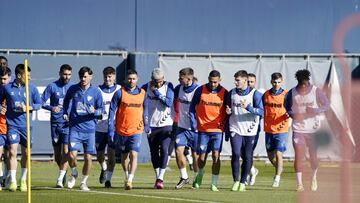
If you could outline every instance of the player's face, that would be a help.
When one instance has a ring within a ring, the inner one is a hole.
[[[298,84],[298,89],[300,92],[305,91],[310,84],[311,83],[307,80],[303,80],[305,81],[300,81]]]
[[[115,83],[115,74],[106,74],[108,75],[104,75],[104,83],[106,86],[110,86],[109,87],[114,85]]]
[[[159,88],[163,85],[164,79],[164,78],[160,79],[153,79],[151,82],[151,83],[155,88]]]
[[[135,88],[137,84],[138,78],[137,74],[131,74],[127,76],[127,84],[130,89]]]
[[[221,80],[220,77],[208,77],[208,81],[210,82],[208,82],[211,89],[211,90],[215,90],[220,84]]]
[[[282,78],[279,78],[275,80],[271,80],[271,84],[273,89],[277,91],[278,90],[280,89],[283,82]]]
[[[4,74],[6,75],[0,77],[0,81],[1,85],[5,85],[9,83],[9,80],[10,78],[8,74]]]
[[[80,78],[80,84],[82,87],[86,87],[89,86],[92,79],[92,75],[88,75],[90,74],[88,72],[84,72],[86,73],[81,77]]]
[[[235,83],[234,81],[236,88],[241,89],[243,90],[247,88],[248,84],[248,78],[246,77],[242,77],[240,76],[235,78]]]
[[[20,84],[25,84],[25,71],[23,74],[19,74],[21,73],[17,74],[17,76],[18,80],[22,83]],[[28,80],[31,80],[31,72],[28,72]]]
[[[192,76],[188,75],[179,75],[179,80],[180,84],[186,86],[190,86],[192,83]]]
[[[0,59],[0,68],[6,68],[8,65],[7,61],[3,59]]]
[[[255,88],[256,82],[256,78],[254,77],[248,77],[248,86],[252,87],[250,88]]]
[[[63,70],[63,71],[59,73],[60,79],[62,82],[67,83],[70,81],[72,73],[70,70]]]

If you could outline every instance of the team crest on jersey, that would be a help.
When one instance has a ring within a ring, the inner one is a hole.
[[[13,140],[15,140],[17,136],[17,134],[12,134],[11,136]]]
[[[87,96],[87,101],[91,101],[92,97],[93,96]]]

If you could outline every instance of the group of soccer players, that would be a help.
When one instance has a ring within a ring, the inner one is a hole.
[[[175,188],[179,190],[191,181],[186,169],[185,148],[190,148],[193,159],[193,172],[192,187],[196,189],[201,186],[208,154],[211,152],[212,164],[211,191],[218,191],[218,181],[221,165],[220,156],[223,139],[230,141],[232,150],[231,163],[233,180],[232,191],[246,191],[246,184],[254,185],[256,176],[259,172],[253,165],[253,153],[259,137],[260,122],[264,122],[265,140],[268,157],[275,169],[272,187],[279,187],[283,164],[282,154],[285,150],[290,124],[293,131],[292,139],[295,152],[295,168],[297,184],[297,191],[303,191],[302,174],[306,150],[308,147],[311,160],[312,173],[311,190],[316,191],[318,163],[315,146],[312,141],[314,133],[320,129],[320,114],[329,109],[329,101],[320,89],[310,83],[310,73],[307,69],[298,70],[295,75],[298,82],[297,86],[288,91],[282,88],[283,78],[281,73],[276,72],[271,75],[271,88],[263,94],[255,89],[256,76],[243,70],[237,71],[234,75],[234,88],[228,91],[220,85],[221,77],[219,70],[209,72],[208,83],[199,86],[195,81],[193,68],[187,67],[179,71],[179,84],[174,88],[173,84],[165,80],[164,72],[156,67],[151,74],[151,80],[143,86],[138,87],[138,73],[132,69],[127,70],[125,81],[121,86],[116,84],[115,68],[107,67],[103,70],[103,84],[96,86],[91,84],[93,73],[90,67],[81,67],[78,73],[79,83],[71,83],[72,66],[65,64],[60,67],[59,79],[49,84],[41,97],[33,84],[29,85],[30,112],[42,108],[51,111],[51,135],[55,160],[59,168],[59,176],[55,187],[64,188],[67,167],[70,167],[71,173],[67,183],[67,188],[73,188],[79,175],[77,169],[77,154],[83,146],[84,158],[80,188],[84,191],[89,191],[87,183],[92,163],[92,155],[96,155],[101,168],[99,181],[107,188],[111,187],[111,180],[115,165],[115,148],[121,149],[121,163],[125,178],[124,185],[125,190],[131,190],[137,166],[142,134],[146,132],[150,149],[151,159],[155,174],[154,188],[163,190],[166,168],[169,157],[169,146],[172,140],[173,125],[175,124],[175,148],[176,160],[180,173],[180,179]],[[26,133],[24,73],[24,64],[18,64],[15,69],[15,79],[10,82],[11,71],[7,66],[6,57],[1,57],[0,77],[2,85],[0,95],[1,108],[0,115],[0,156],[4,154],[7,172],[1,174],[9,190],[17,191],[16,169],[17,165],[17,149],[19,142],[22,148],[20,191],[26,191]],[[105,149],[109,160],[105,160]],[[243,161],[240,168],[240,157]]]

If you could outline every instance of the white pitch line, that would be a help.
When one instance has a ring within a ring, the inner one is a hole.
[[[124,196],[140,197],[147,198],[160,199],[164,199],[178,201],[192,202],[203,203],[220,203],[218,202],[208,201],[200,200],[196,200],[180,198],[170,197],[155,196],[149,195],[132,194],[126,193],[117,193],[113,192],[95,191],[86,191],[86,193],[105,194],[115,195]],[[35,188],[40,189],[57,190],[64,191],[62,190],[78,192],[84,192],[85,194],[85,191],[70,189],[63,188],[63,189],[58,188],[46,187],[34,187],[35,190]]]

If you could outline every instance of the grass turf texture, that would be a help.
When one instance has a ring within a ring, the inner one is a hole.
[[[104,186],[99,184],[98,179],[100,172],[100,168],[98,163],[94,162],[92,171],[88,181],[88,185],[91,190],[90,192],[83,192],[79,191],[80,175],[73,189],[55,189],[55,185],[58,173],[56,164],[51,162],[32,162],[32,202],[56,202],[63,203],[82,202],[86,203],[99,202],[205,202],[295,202],[299,199],[298,194],[295,190],[296,183],[292,163],[285,163],[284,170],[279,188],[271,188],[273,178],[274,168],[261,162],[255,162],[255,165],[260,171],[257,177],[255,186],[246,186],[246,192],[235,192],[229,191],[233,183],[231,173],[230,161],[222,161],[221,171],[218,183],[219,192],[214,192],[210,191],[211,172],[211,162],[208,162],[206,168],[202,186],[196,190],[191,188],[191,183],[180,190],[173,189],[179,180],[179,173],[173,159],[170,166],[172,170],[165,173],[165,189],[161,190],[156,190],[152,188],[155,180],[153,170],[150,163],[139,165],[133,184],[134,189],[130,191],[125,191],[123,187],[124,176],[119,164],[117,164],[113,177],[112,184],[113,188],[109,189],[104,188]],[[318,192],[305,192],[301,194],[307,194],[306,199],[313,199],[330,202],[339,202],[340,198],[338,188],[340,167],[332,166],[327,165],[320,168],[318,177],[319,181],[319,188]],[[0,193],[1,202],[7,203],[14,202],[26,202],[26,192],[10,192],[4,189]],[[359,167],[355,167],[355,173],[353,182],[358,184],[353,188],[355,194],[354,199],[360,200],[360,196],[355,193],[360,189],[359,184],[360,180]],[[309,179],[309,172],[304,172],[304,187],[308,191],[310,186]],[[79,162],[78,171],[81,173],[82,162]],[[188,170],[190,178],[192,178],[192,172]]]

